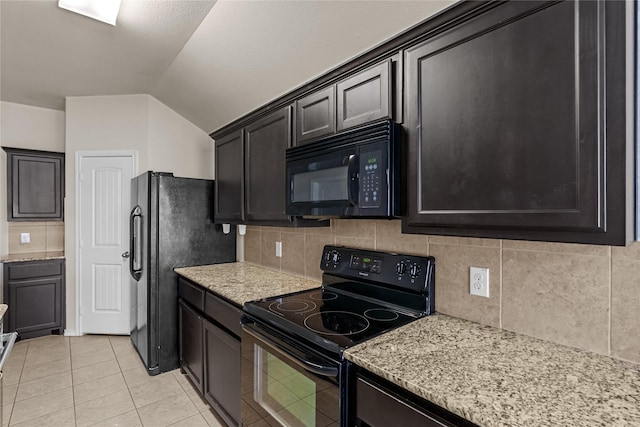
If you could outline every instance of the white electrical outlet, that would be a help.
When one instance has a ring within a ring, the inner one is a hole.
[[[30,233],[21,233],[21,244],[30,243]]]
[[[489,269],[487,268],[470,267],[470,294],[484,297],[489,298]]]
[[[278,241],[276,241],[276,250],[275,248],[276,253],[276,257],[282,257],[282,242]]]

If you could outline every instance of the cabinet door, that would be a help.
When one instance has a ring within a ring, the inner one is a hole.
[[[291,107],[285,107],[266,116],[245,127],[246,138],[246,218],[250,221],[272,221],[276,220],[287,221],[288,217],[285,213],[286,204],[285,177],[285,150],[291,146]]]
[[[8,196],[8,221],[63,220],[64,180],[64,153],[57,153],[5,148],[7,152]]]
[[[62,277],[48,277],[44,278],[8,282],[9,291],[8,295],[9,315],[8,330],[17,332],[22,337],[32,337],[36,331],[41,331],[45,334],[49,334],[51,329],[61,329],[62,321],[62,303],[63,281]]]
[[[304,97],[296,102],[296,144],[299,145],[305,141],[315,138],[335,133],[336,128],[335,113],[335,86],[332,86],[322,89]]]
[[[189,306],[181,300],[179,302],[179,315],[180,341],[179,345],[180,355],[180,365],[200,393],[203,393],[203,349],[202,345],[203,341],[203,318]]]
[[[239,340],[211,323],[204,320],[205,374],[204,397],[215,408],[223,411],[218,411],[225,419],[229,425],[239,425],[241,417],[241,345]]]
[[[631,169],[627,152],[631,142],[625,135],[631,123],[625,123],[625,2],[586,2],[507,2],[407,51],[408,195],[408,215],[403,221],[403,231],[411,232],[609,244],[624,244],[629,237]]]
[[[392,74],[391,70],[392,64],[390,59],[380,64],[363,71],[338,83],[337,88],[337,131],[363,124],[379,119],[392,117],[392,87],[391,80]]]
[[[244,221],[244,134],[242,130],[239,130],[216,140],[215,145],[215,191],[214,200],[215,208],[214,219],[216,223],[236,223]]]

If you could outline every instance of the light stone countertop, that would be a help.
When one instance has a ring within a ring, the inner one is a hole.
[[[437,314],[419,320],[346,350],[345,357],[360,366],[436,404],[481,426],[640,426],[640,366],[629,364],[607,357],[459,319]]]
[[[180,268],[173,270],[178,274],[223,297],[241,306],[248,301],[300,291],[320,287],[321,282],[290,275],[245,263],[236,262],[230,263]]]
[[[2,319],[8,308],[8,305],[4,304],[0,304],[0,319]]]
[[[38,252],[32,253],[10,254],[5,256],[0,259],[0,262],[4,263],[15,262],[36,261],[58,259],[65,259],[64,251],[58,252]]]

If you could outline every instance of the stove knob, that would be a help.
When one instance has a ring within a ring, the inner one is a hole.
[[[396,272],[400,275],[402,275],[406,273],[406,266],[404,263],[400,262],[398,262],[396,268]]]
[[[416,265],[418,264],[414,264],[410,266],[409,272],[410,276],[414,278],[418,276],[419,275],[421,271],[420,266]]]
[[[340,254],[338,251],[334,250],[331,253],[331,259],[334,264],[337,264],[340,260]]]

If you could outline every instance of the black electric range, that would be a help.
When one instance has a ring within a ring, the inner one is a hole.
[[[350,364],[342,357],[345,349],[432,313],[434,309],[435,263],[434,258],[395,254],[334,246],[325,246],[319,266],[323,270],[322,286],[318,288],[245,303],[242,318],[242,423],[248,425],[261,422],[265,425],[280,425],[289,427],[334,426],[348,426],[352,411],[350,407]]]
[[[431,313],[434,309],[434,258],[409,255],[402,255],[332,246],[325,246],[320,267],[324,271],[322,287],[259,300],[245,304],[244,311],[248,316],[263,322],[272,327],[322,350],[341,359],[342,351],[347,348]]]
[[[348,364],[342,356],[345,349],[434,312],[435,261],[433,257],[403,255],[334,246],[325,246],[320,263],[323,274],[322,287],[245,303],[242,320],[243,334],[242,341],[243,399],[242,422],[249,425],[260,420],[270,425],[297,426],[346,426],[350,411],[347,407]]]

